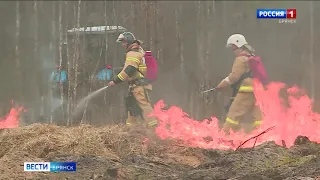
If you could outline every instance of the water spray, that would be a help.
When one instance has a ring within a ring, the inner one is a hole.
[[[200,93],[204,93],[216,90],[216,88],[212,88],[207,90],[206,90]]]
[[[82,99],[78,102],[76,107],[74,109],[73,116],[77,115],[83,108],[84,110],[85,105],[88,101],[94,97],[95,97],[100,94],[100,93],[105,91],[109,86],[105,86],[105,87],[99,89],[91,93],[87,96]]]

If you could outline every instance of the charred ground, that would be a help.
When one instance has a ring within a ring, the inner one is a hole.
[[[207,150],[187,147],[176,141],[172,140],[149,142],[145,141],[144,135],[137,133],[129,133],[125,127],[119,126],[101,127],[83,126],[70,128],[39,124],[36,124],[17,129],[3,130],[0,136],[0,179],[61,179],[76,180],[103,179],[136,180],[177,179],[202,180],[213,179],[220,180],[224,179],[253,180],[311,179],[315,179],[320,176],[320,144],[313,143],[304,137],[298,137],[295,146],[289,149],[268,142],[253,149],[242,149],[234,151]],[[52,161],[77,161],[77,173],[32,173],[23,171],[23,162],[29,162]]]

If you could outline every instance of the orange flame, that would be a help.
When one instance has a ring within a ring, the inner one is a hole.
[[[8,114],[8,115],[3,118],[0,118],[0,129],[16,128],[19,127],[19,122],[20,118],[19,118],[21,113],[27,111],[22,107],[16,107],[18,108],[13,107]],[[13,101],[10,102],[13,104]]]
[[[320,114],[316,113],[312,111],[312,100],[306,95],[301,95],[297,98],[296,93],[302,91],[297,87],[292,87],[287,90],[288,95],[289,107],[283,107],[283,101],[279,96],[280,89],[284,87],[285,84],[277,82],[270,83],[265,90],[262,85],[254,81],[255,90],[255,94],[257,98],[257,102],[264,114],[264,120],[260,127],[248,134],[243,133],[245,132],[233,132],[228,136],[218,127],[218,120],[216,117],[212,117],[210,121],[206,119],[202,121],[197,121],[192,119],[180,108],[176,106],[172,106],[167,110],[162,110],[165,106],[164,101],[161,100],[155,105],[154,112],[151,114],[159,119],[159,126],[157,127],[156,132],[161,139],[172,138],[183,140],[185,144],[194,147],[218,149],[235,149],[245,140],[260,133],[269,128],[275,126],[275,128],[267,133],[258,137],[256,142],[253,140],[246,143],[241,147],[250,147],[261,144],[267,141],[274,141],[277,145],[282,145],[282,141],[285,141],[287,147],[291,147],[294,143],[296,137],[300,135],[306,136],[311,140],[320,143]],[[208,136],[212,137],[212,141],[209,142],[203,138]]]

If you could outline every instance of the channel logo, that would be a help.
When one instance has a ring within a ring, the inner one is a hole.
[[[257,9],[256,14],[257,18],[260,19],[296,19],[297,12],[296,9]]]
[[[24,171],[35,172],[43,172],[47,171],[52,172],[71,172],[76,171],[76,162],[24,162]]]

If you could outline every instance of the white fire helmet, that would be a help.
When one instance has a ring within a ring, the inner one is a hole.
[[[228,48],[232,47],[232,43],[233,44],[239,48],[247,44],[248,44],[244,36],[240,34],[234,34],[232,35],[228,38],[226,47]]]

